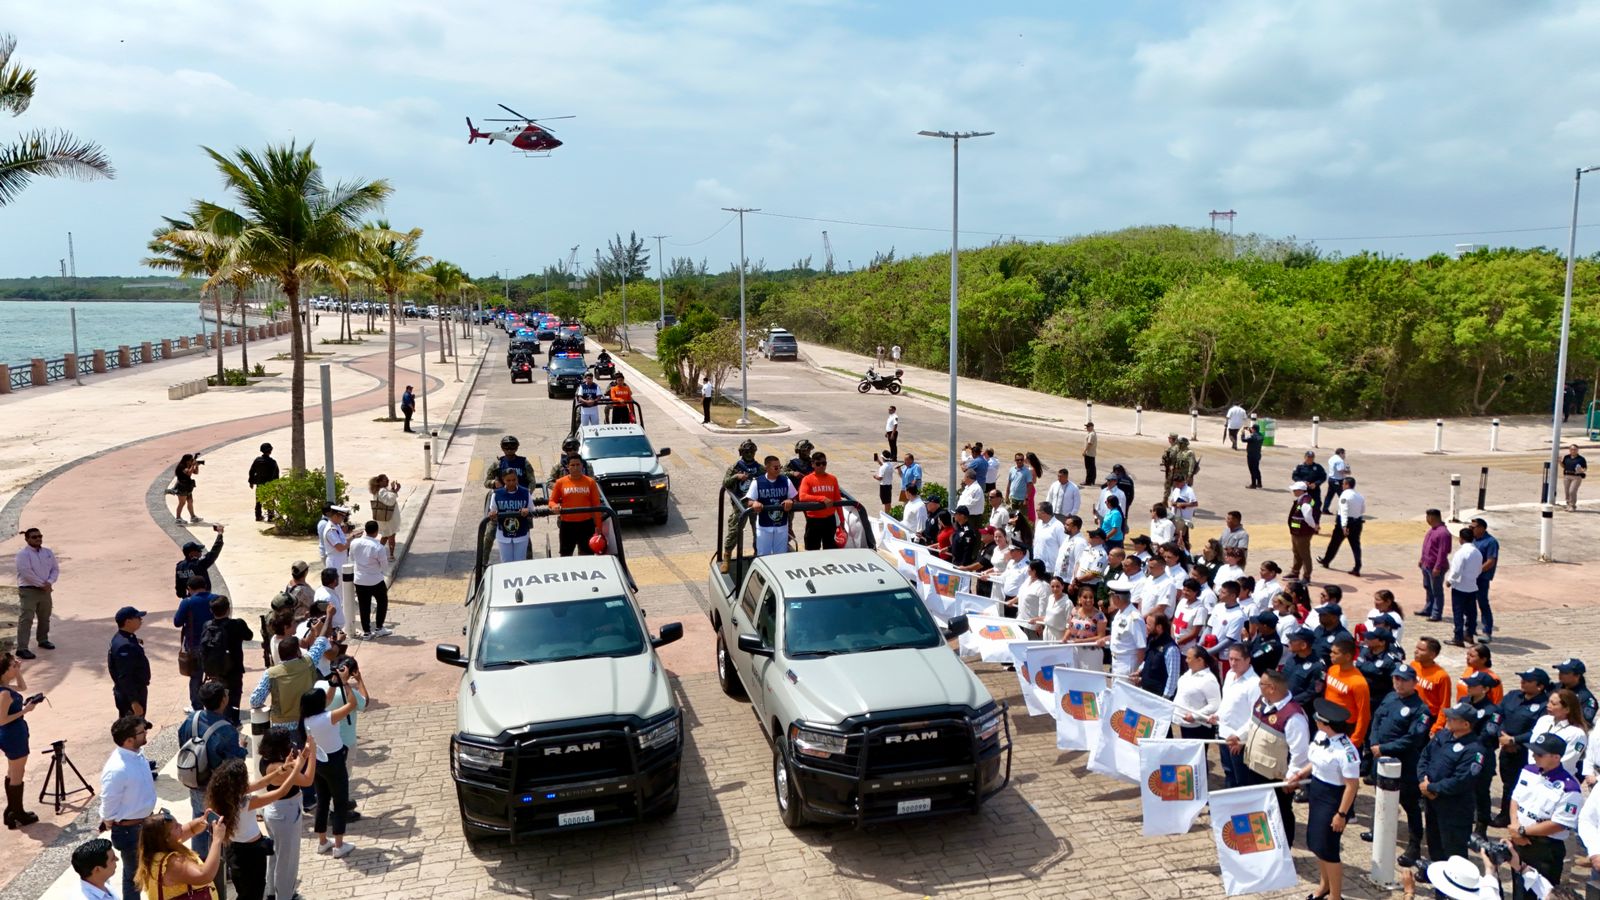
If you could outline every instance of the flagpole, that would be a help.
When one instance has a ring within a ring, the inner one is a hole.
[[[1141,738],[1139,742],[1140,746],[1151,743],[1177,743],[1181,742],[1192,743],[1218,745],[1226,745],[1228,741],[1216,739],[1162,738],[1147,737]]]
[[[1287,782],[1281,781],[1268,783],[1258,784],[1212,791],[1208,791],[1209,796],[1213,798],[1217,796],[1236,792],[1253,791],[1263,788],[1271,788],[1275,789],[1289,786]]]

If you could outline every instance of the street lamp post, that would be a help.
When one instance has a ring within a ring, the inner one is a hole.
[[[744,242],[744,228],[743,223],[745,213],[760,211],[754,208],[723,208],[723,210],[737,213],[739,217],[740,246],[739,271],[740,321],[739,336],[739,346],[741,358],[741,416],[737,424],[747,427],[750,423],[748,416],[748,395],[747,364],[748,360],[747,345],[745,291],[745,278],[746,260]]]
[[[952,233],[950,257],[949,350],[948,368],[949,372],[948,445],[949,462],[947,489],[952,496],[958,491],[957,418],[958,301],[959,241],[959,140],[991,135],[995,132],[957,132],[924,130],[917,133],[921,136],[952,140]]]
[[[662,240],[669,235],[653,235],[652,237],[657,240],[658,246],[657,260],[658,264],[658,278],[660,310],[658,320],[658,329],[664,322],[664,265],[662,255]]]
[[[1560,483],[1561,425],[1564,407],[1564,393],[1575,268],[1575,249],[1578,220],[1581,179],[1584,174],[1600,170],[1600,165],[1575,169],[1573,203],[1565,277],[1564,296],[1552,419],[1552,441],[1550,475],[1548,498],[1550,505],[1558,505],[1557,487]]]

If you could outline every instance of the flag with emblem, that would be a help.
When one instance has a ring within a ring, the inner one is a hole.
[[[969,629],[959,637],[958,644],[962,657],[976,657],[984,662],[1011,663],[1013,658],[1008,646],[1012,642],[1033,640],[1013,619],[993,616],[968,615]]]
[[[891,537],[884,540],[880,545],[889,554],[898,571],[914,584],[919,583],[918,573],[928,557],[927,548],[906,540],[895,539]]]
[[[1101,673],[1055,666],[1051,678],[1053,693],[1051,711],[1056,721],[1057,748],[1063,750],[1092,750],[1100,738],[1100,717],[1106,690],[1106,676]]]
[[[997,604],[993,599],[965,591],[958,591],[951,606],[954,615],[990,615],[998,613]]]
[[[1076,661],[1075,648],[1067,647],[1055,642],[1040,642],[1023,645],[1012,645],[1022,695],[1030,716],[1051,715],[1054,696],[1053,672],[1057,666],[1070,666]]]
[[[901,522],[885,514],[880,514],[877,518],[880,545],[886,539],[891,538],[908,542],[912,539],[910,533]]]
[[[955,603],[956,594],[971,590],[973,575],[956,569],[930,553],[926,553],[916,581],[926,606],[938,621],[944,622],[960,613]]]
[[[1210,793],[1208,800],[1211,826],[1217,849],[1224,890],[1228,896],[1293,888],[1298,882],[1272,785],[1234,788]]]
[[[1194,819],[1206,805],[1207,793],[1205,743],[1195,740],[1170,740],[1146,739],[1139,744],[1141,806],[1143,813],[1142,833],[1145,837],[1183,834],[1189,831]]]
[[[1146,737],[1165,738],[1169,732],[1174,708],[1170,701],[1123,681],[1116,681],[1111,686],[1100,722],[1101,730],[1100,740],[1090,754],[1087,765],[1090,771],[1135,782],[1140,778],[1139,742]]]

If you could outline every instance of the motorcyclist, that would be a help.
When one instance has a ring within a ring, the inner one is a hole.
[[[513,435],[506,435],[501,439],[500,446],[502,455],[491,462],[487,469],[485,487],[491,489],[503,487],[502,474],[506,471],[516,471],[521,481],[526,482],[531,480],[531,468],[527,459],[517,454],[520,444],[518,438]]]
[[[785,467],[785,471],[798,488],[801,479],[812,472],[811,455],[815,446],[807,439],[802,439],[795,444],[796,457],[792,458]]]
[[[753,440],[746,439],[739,446],[739,459],[728,467],[723,480],[723,488],[738,499],[738,509],[730,507],[725,525],[719,570],[726,575],[730,572],[731,558],[739,533],[738,513],[745,505],[744,497],[750,481],[763,471],[763,467],[755,458],[757,446]]]
[[[612,360],[607,350],[601,349],[597,357],[596,364],[599,367],[610,367],[613,365]]]

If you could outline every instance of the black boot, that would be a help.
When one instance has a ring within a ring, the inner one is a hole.
[[[1416,864],[1421,854],[1421,850],[1420,841],[1409,842],[1405,850],[1396,860],[1397,864],[1404,868],[1409,868]]]
[[[15,828],[31,825],[38,822],[37,815],[23,809],[23,785],[12,783],[7,778],[5,786],[7,798],[7,810],[10,817],[7,821],[8,827]]]

